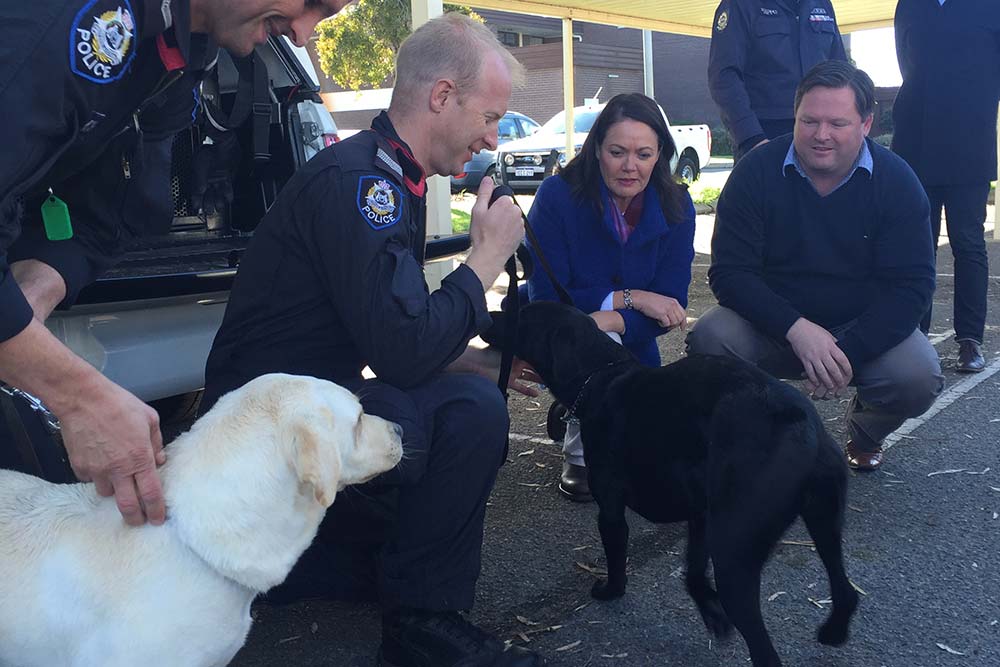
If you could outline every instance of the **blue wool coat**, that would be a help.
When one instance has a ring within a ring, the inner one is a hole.
[[[546,179],[539,188],[528,218],[536,237],[558,280],[566,289],[579,309],[588,313],[599,310],[608,293],[626,288],[650,291],[674,298],[686,309],[694,252],[695,210],[689,195],[685,191],[684,218],[669,226],[653,189],[647,190],[640,220],[626,243],[622,244],[609,218],[598,212],[590,201],[583,201],[574,197],[567,182],[559,174]],[[660,366],[660,357],[655,338],[668,330],[635,310],[619,310],[627,326],[622,342],[643,363],[649,366]],[[528,282],[529,300],[559,300],[551,283],[538,260],[533,247],[528,246],[536,260],[536,270]]]

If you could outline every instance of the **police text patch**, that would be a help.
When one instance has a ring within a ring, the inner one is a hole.
[[[357,202],[358,211],[372,228],[378,230],[390,227],[398,222],[402,216],[403,197],[399,186],[383,176],[364,176],[359,179],[358,187]]]
[[[71,70],[79,76],[95,83],[104,84],[115,81],[122,76],[135,53],[136,28],[132,8],[128,0],[91,0],[77,13],[71,28],[69,38],[69,56]]]

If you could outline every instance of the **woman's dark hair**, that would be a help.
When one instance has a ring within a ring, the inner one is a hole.
[[[685,212],[683,205],[685,186],[675,181],[671,172],[670,161],[676,151],[676,146],[671,136],[662,112],[654,100],[641,93],[619,94],[608,102],[591,129],[580,151],[559,173],[568,183],[574,196],[579,199],[591,201],[599,212],[603,213],[600,184],[601,180],[598,152],[610,128],[624,119],[630,119],[646,124],[654,131],[658,139],[659,156],[650,176],[650,182],[659,198],[660,204],[669,225],[682,222]]]

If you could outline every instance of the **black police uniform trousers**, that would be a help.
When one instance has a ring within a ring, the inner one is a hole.
[[[985,214],[990,184],[985,182],[980,184],[942,185],[924,185],[930,202],[932,235],[935,242],[935,254],[942,221],[942,209],[946,214],[948,238],[954,259],[954,317],[955,340],[974,340],[979,343],[983,342],[987,306],[988,276],[988,258],[984,233]],[[929,330],[932,312],[930,306],[920,325],[924,333]]]
[[[480,568],[485,508],[506,450],[509,417],[505,403],[495,383],[477,375],[441,373],[418,387],[403,390],[373,379],[339,383],[358,395],[366,412],[400,424],[404,432],[404,454],[400,466],[363,485],[349,487],[337,495],[320,528],[319,534],[284,584],[267,595],[279,601],[316,595],[349,600],[379,600],[384,610],[406,607],[439,611],[471,609]]]

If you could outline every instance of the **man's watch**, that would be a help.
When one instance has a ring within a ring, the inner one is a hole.
[[[630,289],[627,288],[622,290],[623,300],[625,308],[629,310],[633,310],[634,306],[632,298]]]

